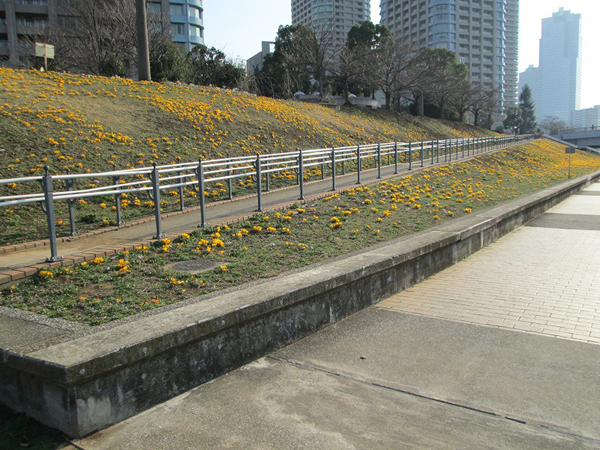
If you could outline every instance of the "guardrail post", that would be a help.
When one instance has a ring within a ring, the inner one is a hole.
[[[64,260],[61,256],[58,256],[57,250],[56,227],[56,222],[54,206],[53,191],[53,181],[52,177],[49,173],[49,166],[44,166],[45,174],[42,179],[42,186],[44,194],[44,201],[41,205],[43,211],[47,217],[47,221],[49,234],[51,255],[50,257],[46,259],[46,262],[56,262]]]
[[[377,150],[377,162],[378,172],[377,179],[381,179],[381,147],[380,143],[378,143]]]
[[[183,175],[182,171],[179,171],[178,174],[180,176],[179,181],[180,187],[179,185],[178,191],[179,195],[180,211],[184,211],[185,209],[184,194],[184,189],[183,185],[184,181],[182,174]]]
[[[232,174],[231,165],[229,164],[226,166],[228,170],[228,177],[227,181],[228,187],[228,199],[231,200],[233,199],[232,180]]]
[[[357,148],[357,184],[361,184],[361,158],[360,145],[358,145]]]
[[[270,174],[268,171],[268,163],[266,168],[267,172],[265,174],[265,181],[266,183],[265,188],[266,192],[270,192]]]
[[[439,151],[440,147],[440,143],[438,139],[436,142],[436,162],[438,163],[440,162]]]
[[[398,174],[398,143],[396,142],[394,142],[394,174]]]
[[[75,218],[75,210],[74,212],[75,199],[72,198],[67,200],[69,216],[70,228],[70,236],[76,236],[80,234],[76,232]],[[65,179],[65,183],[67,191],[72,191],[74,188],[74,179]],[[67,174],[69,174],[71,170],[67,169]]]
[[[465,138],[462,138],[461,141],[461,158],[463,158],[464,160],[465,154]]]
[[[153,169],[150,176],[152,184],[152,193],[150,196],[154,204],[155,215],[156,229],[156,234],[152,239],[161,239],[166,236],[162,233],[161,212],[161,201],[159,181],[159,174],[158,169],[155,161],[153,164]]]
[[[205,202],[205,198],[204,193],[205,189],[204,174],[203,162],[200,158],[198,166],[195,172],[197,176],[198,182],[198,186],[199,187],[195,188],[198,194],[200,202],[201,221],[198,227],[201,228],[205,228],[208,224],[206,220]]]
[[[299,176],[299,181],[300,193],[299,200],[305,200],[304,193],[304,162],[302,150],[299,150],[299,166],[298,170]]]
[[[335,148],[332,148],[331,153],[331,162],[332,182],[332,191],[336,191],[336,163],[335,152]]]
[[[321,179],[322,181],[325,177],[325,169],[326,165],[325,160],[325,154],[324,154],[320,157],[322,158],[321,171]]]
[[[114,196],[115,200],[116,216],[116,225],[119,226],[123,224],[121,206],[121,194],[115,194]],[[117,188],[115,189],[119,189],[118,187],[120,183],[120,176],[115,175],[114,177],[113,175],[113,185]],[[116,171],[116,165],[113,164],[113,170]]]
[[[257,197],[258,203],[256,212],[262,212],[262,170],[261,165],[260,154],[257,154],[255,165],[257,185]]]
[[[409,142],[408,157],[408,163],[409,165],[408,170],[412,170],[412,142]]]
[[[424,141],[421,141],[420,154],[421,163],[421,167],[424,167]]]
[[[434,143],[433,141],[430,141],[430,145],[431,161],[432,166],[435,162]]]

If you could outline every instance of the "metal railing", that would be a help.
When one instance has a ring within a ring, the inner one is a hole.
[[[570,134],[579,133],[592,132],[596,132],[600,131],[597,126],[591,125],[593,126],[587,127],[569,128],[561,129],[557,130],[556,134],[551,133],[551,135],[557,136],[558,135]]]
[[[304,200],[305,173],[313,168],[320,169],[321,179],[325,178],[326,168],[329,168],[332,192],[337,189],[336,183],[339,172],[344,176],[349,168],[355,170],[357,178],[356,183],[360,184],[364,161],[370,161],[378,171],[377,178],[381,178],[382,165],[393,165],[397,175],[400,162],[407,165],[410,171],[416,163],[422,167],[427,163],[449,162],[496,149],[501,149],[525,140],[531,140],[534,135],[468,138],[403,143],[399,142],[320,149],[316,149],[250,156],[225,158],[185,163],[146,167],[97,173],[52,175],[45,166],[43,176],[0,179],[0,185],[39,182],[41,186],[41,191],[29,194],[0,196],[0,208],[39,202],[47,220],[51,256],[45,261],[54,262],[62,260],[57,251],[55,201],[67,201],[71,235],[76,235],[74,202],[100,196],[110,196],[114,197],[117,226],[122,224],[121,202],[123,197],[135,193],[147,193],[150,197],[154,212],[156,228],[154,239],[164,238],[161,220],[161,192],[170,189],[176,189],[179,196],[180,210],[184,209],[184,188],[192,188],[199,200],[200,210],[200,227],[206,227],[206,186],[211,183],[227,182],[227,198],[233,199],[233,179],[251,178],[256,182],[257,211],[262,211],[263,180],[269,192],[271,175],[293,170],[299,190],[299,200]],[[90,187],[83,189],[75,189],[75,181],[94,179]],[[63,190],[56,189],[56,182],[65,184]],[[98,186],[100,179],[108,179],[108,183]]]

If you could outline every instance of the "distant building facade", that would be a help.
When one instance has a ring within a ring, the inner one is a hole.
[[[53,29],[60,27],[70,29],[76,29],[79,25],[77,19],[72,13],[72,7],[76,5],[78,0],[0,0],[0,64],[18,66],[23,63],[24,58],[33,56],[33,42],[51,34]],[[202,0],[148,0],[147,4],[149,13],[162,13],[165,21],[170,23],[172,37],[174,41],[187,51],[197,44],[203,44],[204,40],[203,11]]]
[[[44,35],[48,28],[58,26],[58,0],[2,0],[0,4],[0,63],[17,66],[21,63],[22,55],[26,54],[31,56],[33,52],[32,42],[36,41],[36,37]]]
[[[196,45],[204,44],[203,4],[201,0],[147,0],[148,13],[153,13],[162,14],[166,21],[170,23],[172,40],[186,51],[189,51]]]
[[[467,66],[471,83],[481,86],[485,89],[497,91],[499,102],[499,114],[517,103],[518,79],[518,38],[519,0],[381,0],[381,23],[389,27],[395,37],[409,41],[420,50],[427,48],[444,48],[456,53],[459,61]]]
[[[292,24],[295,25],[303,24],[311,28],[318,34],[327,31],[332,33],[336,41],[344,43],[350,30],[354,25],[361,24],[366,21],[371,20],[370,0],[292,0]]]
[[[562,8],[549,18],[543,19],[542,24],[542,36],[540,40],[540,59],[538,68],[531,66],[524,72],[520,74],[519,85],[520,92],[526,84],[530,86],[538,120],[542,120],[547,117],[556,117],[570,125],[574,112],[580,108],[581,98],[581,15],[572,13]]]
[[[573,111],[571,117],[571,126],[574,128],[592,128],[592,127],[596,130],[598,130],[600,126],[600,104],[591,108],[580,110]]]
[[[264,62],[266,56],[274,52],[275,42],[267,41],[262,41],[262,50],[251,58],[247,60],[247,69],[250,74],[254,74],[257,70],[261,70],[263,66]]]

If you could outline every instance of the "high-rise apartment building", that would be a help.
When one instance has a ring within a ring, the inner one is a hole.
[[[147,3],[149,13],[161,14],[170,25],[173,41],[182,47],[185,51],[189,51],[196,45],[204,43],[203,8],[202,0],[148,0]]]
[[[499,102],[499,112],[517,104],[518,41],[519,0],[381,0],[381,22],[390,28],[395,37],[411,42],[419,50],[426,48],[444,48],[455,52],[460,62],[467,66],[471,83],[497,91]]]
[[[538,119],[543,119],[547,117],[556,117],[569,124],[572,119],[572,114],[580,108],[581,96],[581,15],[572,13],[562,8],[549,18],[542,19],[542,35],[540,42],[539,68],[530,67],[520,75],[519,85],[521,90],[527,83],[531,89]]]
[[[33,56],[33,41],[52,35],[53,29],[59,27],[75,30],[81,26],[73,14],[77,9],[77,2],[82,0],[0,0],[0,64],[9,64],[17,66],[22,62],[24,56]],[[194,45],[203,43],[203,13],[202,0],[148,0],[148,9],[150,13],[162,13],[163,20],[170,23],[173,40],[188,52]]]
[[[360,24],[371,19],[370,0],[292,0],[292,25],[303,24],[309,26],[318,34],[322,34],[326,32],[333,31],[334,33],[333,37],[339,42],[345,42],[349,31],[356,24]]]

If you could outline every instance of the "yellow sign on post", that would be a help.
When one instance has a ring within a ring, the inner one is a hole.
[[[54,45],[42,43],[37,43],[36,41],[35,45],[36,57],[44,57],[44,71],[47,71],[47,59],[54,59],[55,55],[54,49]]]

